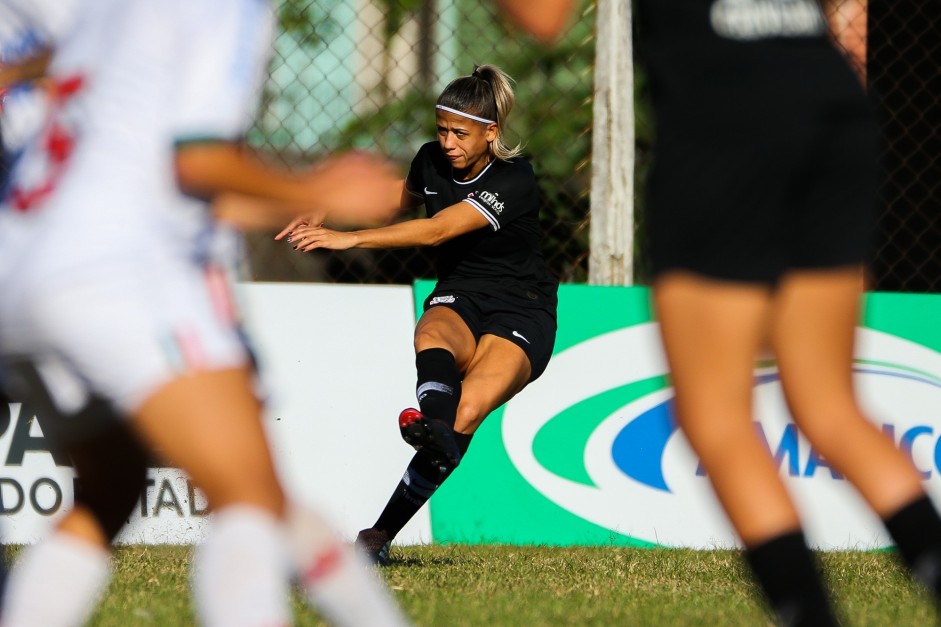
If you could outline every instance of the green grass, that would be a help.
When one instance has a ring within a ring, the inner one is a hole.
[[[771,625],[736,552],[614,548],[565,548],[455,545],[393,548],[393,563],[381,573],[407,614],[419,625],[656,625]],[[193,625],[187,566],[190,552],[187,547],[134,546],[117,549],[115,578],[90,624],[103,627],[135,625]],[[929,598],[913,585],[888,552],[821,553],[827,580],[847,625],[937,625],[940,619]],[[319,617],[296,597],[295,606],[297,625],[320,625]]]

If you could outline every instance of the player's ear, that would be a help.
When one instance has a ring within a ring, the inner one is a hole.
[[[489,123],[485,131],[485,137],[488,143],[495,141],[498,135],[498,125],[495,123]]]

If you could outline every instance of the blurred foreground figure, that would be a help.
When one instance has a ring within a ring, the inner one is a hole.
[[[778,620],[783,625],[829,625],[837,622],[802,532],[798,514],[775,465],[752,425],[753,369],[760,350],[768,344],[775,355],[789,409],[800,430],[835,470],[844,475],[883,521],[907,565],[937,597],[941,580],[941,521],[925,493],[919,473],[879,428],[864,417],[854,395],[852,365],[855,332],[863,283],[862,270],[875,224],[878,177],[877,134],[867,97],[845,58],[832,46],[824,17],[816,0],[771,1],[767,0],[644,0],[640,5],[640,22],[654,101],[657,141],[649,194],[654,299],[676,394],[677,418],[746,549],[746,557]]]
[[[832,467],[852,483],[883,522],[913,574],[938,598],[941,593],[941,520],[924,491],[919,473],[886,435],[863,416],[854,394],[851,365],[862,285],[862,268],[874,226],[878,176],[875,125],[860,82],[829,40],[824,16],[816,0],[642,0],[637,8],[653,95],[657,134],[655,161],[649,192],[654,299],[676,394],[677,417],[745,547],[748,563],[782,625],[832,625],[837,623],[790,497],[752,423],[753,367],[761,347],[770,345],[776,357],[787,402],[798,427]]]
[[[316,514],[288,502],[276,476],[263,429],[249,350],[238,325],[224,274],[237,263],[238,234],[217,222],[206,201],[216,201],[218,214],[243,225],[280,221],[300,212],[327,217],[373,219],[382,212],[394,174],[382,163],[363,156],[338,157],[301,175],[264,166],[239,143],[251,121],[271,42],[273,20],[268,3],[252,0],[90,0],[82,3],[76,24],[58,46],[48,73],[53,95],[48,122],[15,165],[8,194],[0,212],[0,342],[15,387],[62,418],[63,430],[50,435],[61,443],[99,438],[84,409],[100,401],[124,418],[145,446],[186,471],[205,492],[214,512],[208,541],[195,552],[194,592],[200,620],[207,625],[285,625],[291,621],[287,583],[294,576],[329,621],[345,625],[399,625],[405,622],[377,580]],[[108,545],[133,505],[135,474],[120,490],[107,491],[113,455],[144,458],[121,445],[77,468],[80,481],[100,498],[77,504],[48,539],[28,550],[12,572],[1,616],[4,626],[83,624],[110,575]],[[356,196],[346,198],[344,190],[356,187]]]

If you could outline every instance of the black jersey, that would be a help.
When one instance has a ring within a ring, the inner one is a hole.
[[[458,181],[453,178],[451,165],[436,142],[429,142],[421,147],[412,164],[405,184],[409,192],[423,198],[429,219],[445,208],[464,201],[486,217],[489,226],[461,235],[436,247],[436,267],[439,283],[485,286],[494,280],[513,281],[530,285],[552,287],[556,282],[545,262],[541,248],[542,233],[539,223],[539,196],[532,167],[526,159],[516,158],[509,161],[494,160],[472,181]]]
[[[658,123],[668,135],[712,128],[721,133],[725,127],[750,129],[805,123],[804,111],[843,107],[864,98],[860,83],[828,39],[826,20],[816,0],[641,0],[639,8],[640,39],[649,74]]]

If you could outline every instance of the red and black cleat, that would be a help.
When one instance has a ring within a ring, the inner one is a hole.
[[[454,468],[460,463],[462,456],[454,437],[453,429],[444,421],[424,416],[418,409],[408,408],[400,412],[399,421],[400,430],[403,440],[417,450],[425,449],[432,453],[440,455],[440,459],[434,460],[440,464]]]

